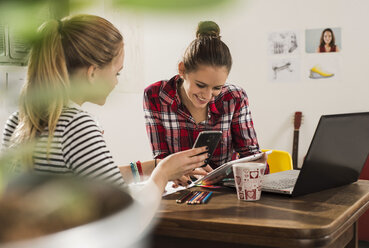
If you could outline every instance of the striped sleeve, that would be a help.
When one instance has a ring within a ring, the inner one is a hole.
[[[18,112],[16,112],[12,114],[8,119],[3,130],[3,135],[1,147],[1,150],[3,150],[7,149],[10,145],[10,140],[19,122],[18,117]]]
[[[121,186],[124,182],[119,169],[114,163],[110,152],[107,148],[103,137],[101,131],[91,116],[85,112],[79,112],[71,118],[69,122],[65,126],[64,132],[62,136],[62,151],[66,166],[77,175],[91,178],[95,178],[110,182]]]

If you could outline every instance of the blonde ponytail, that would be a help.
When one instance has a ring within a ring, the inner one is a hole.
[[[28,67],[27,81],[23,87],[20,98],[19,119],[19,124],[14,133],[12,141],[13,146],[33,142],[37,135],[48,127],[49,141],[49,147],[59,118],[63,108],[68,100],[67,94],[69,86],[69,78],[61,39],[62,39],[59,29],[59,23],[54,20],[50,20],[42,25],[38,31],[38,38],[32,46]],[[32,165],[32,155],[27,155],[24,162],[28,165]]]

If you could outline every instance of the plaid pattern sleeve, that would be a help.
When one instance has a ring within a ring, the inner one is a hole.
[[[246,92],[242,88],[241,90],[233,91],[235,94],[235,99],[237,99],[235,106],[234,111],[231,127],[233,144],[236,152],[240,153],[240,157],[245,157],[259,152],[259,147],[253,123],[249,106],[248,99]]]
[[[160,116],[162,111],[162,107],[160,103],[159,94],[161,86],[161,82],[158,82],[151,87],[145,90],[144,95],[144,112],[146,125],[146,129],[150,142],[153,153],[154,158],[163,158],[170,154],[167,143],[165,139],[165,129],[162,124]]]

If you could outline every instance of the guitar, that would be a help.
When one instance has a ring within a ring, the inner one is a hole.
[[[298,149],[299,135],[299,131],[301,124],[302,116],[302,112],[298,111],[294,113],[294,127],[293,144],[292,157],[293,165],[293,169],[299,169],[298,166]]]

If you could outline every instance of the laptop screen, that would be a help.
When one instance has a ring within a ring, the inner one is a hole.
[[[347,184],[357,181],[369,153],[369,112],[364,113],[359,113],[332,115],[323,115],[320,119],[305,159],[298,179],[294,188],[293,195],[301,195]]]

